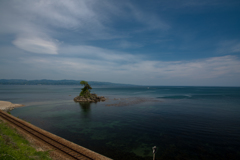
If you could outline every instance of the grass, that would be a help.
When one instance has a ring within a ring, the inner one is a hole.
[[[16,129],[13,129],[8,126],[2,121],[0,119],[0,159],[3,160],[51,160],[47,151],[36,151],[36,149],[32,147],[30,143],[21,135],[17,133]]]

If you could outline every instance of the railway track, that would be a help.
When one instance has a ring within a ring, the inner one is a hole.
[[[111,160],[111,159],[92,151],[80,146],[73,143],[62,138],[52,134],[37,127],[28,123],[29,122],[24,121],[9,114],[5,112],[0,110],[0,116],[9,122],[20,128],[37,138],[51,146],[56,149],[59,150],[65,154],[77,160]]]

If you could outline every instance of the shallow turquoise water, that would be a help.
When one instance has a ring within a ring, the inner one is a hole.
[[[152,152],[151,148],[156,145],[158,148],[157,159],[240,159],[240,88],[234,87],[155,87],[109,88],[96,88],[91,91],[101,96],[105,96],[109,99],[105,102],[80,104],[74,102],[73,98],[79,94],[81,86],[0,86],[0,94],[1,100],[10,101],[14,103],[24,103],[26,107],[14,109],[11,113],[16,116],[44,129],[69,140],[114,159],[152,159]]]

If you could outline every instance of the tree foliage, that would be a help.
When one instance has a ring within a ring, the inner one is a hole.
[[[80,83],[81,85],[85,85],[89,83],[86,81],[81,81]]]
[[[87,81],[81,81],[80,84],[85,86],[80,90],[82,90],[79,95],[82,96],[87,97],[85,98],[90,97],[90,91],[92,88],[88,83]]]

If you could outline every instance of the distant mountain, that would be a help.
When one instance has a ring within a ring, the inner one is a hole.
[[[82,80],[49,80],[45,79],[39,80],[32,80],[14,79],[0,79],[0,85],[80,85],[80,81]],[[92,86],[114,86],[112,87],[121,86],[137,86],[135,85],[127,84],[123,84],[107,82],[87,81]]]

